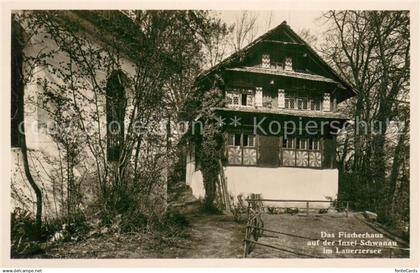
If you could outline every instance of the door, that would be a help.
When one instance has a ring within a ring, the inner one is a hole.
[[[258,165],[263,166],[275,166],[275,167],[279,166],[279,150],[280,138],[276,136],[265,136],[261,135],[260,134],[259,139]]]

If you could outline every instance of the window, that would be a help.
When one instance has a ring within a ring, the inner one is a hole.
[[[299,110],[307,110],[307,98],[297,98],[297,105]]]
[[[227,104],[233,106],[253,106],[254,104],[254,91],[250,89],[236,88],[232,88],[226,92],[226,94]]]
[[[322,103],[321,98],[317,97],[309,97],[305,96],[305,94],[290,92],[286,92],[285,98],[284,101],[284,107],[287,109],[310,110],[315,111],[320,111],[321,109],[321,105]]]
[[[228,146],[241,146],[241,134],[237,133],[238,134],[229,134],[228,137]]]
[[[319,139],[311,138],[309,140],[309,150],[319,150]]]
[[[243,146],[246,147],[255,147],[255,136],[253,135],[248,135],[244,134],[243,137],[244,135],[243,142]]]
[[[257,155],[255,141],[255,135],[243,133],[232,133],[228,135],[228,145],[227,149],[228,163],[232,165],[256,165],[257,160],[256,155]]]
[[[321,167],[321,160],[322,158],[320,148],[320,142],[318,138],[303,138],[289,137],[283,139],[282,148],[280,154],[281,160],[282,158],[281,164],[282,166],[311,167],[317,168]]]
[[[320,111],[321,107],[321,101],[316,99],[312,99],[311,102],[311,110],[316,111]]]
[[[291,149],[295,148],[294,147],[293,143],[294,144],[293,138],[289,137],[287,138],[283,138],[283,143],[282,147],[284,148]]]
[[[234,90],[229,90],[226,92],[227,104],[230,105],[240,105],[240,94]]]
[[[287,144],[288,140],[287,138],[284,138],[282,144],[282,148],[287,148]]]
[[[234,146],[234,138],[235,140],[234,135],[230,134],[229,134],[228,137],[228,146]]]
[[[241,134],[234,134],[234,146],[241,146]]]
[[[241,105],[243,106],[247,106],[248,99],[247,101],[247,99],[248,95],[246,94],[241,94]]]
[[[285,108],[288,109],[294,109],[295,107],[295,98],[291,96],[286,96],[285,99]]]
[[[305,150],[306,150],[306,147],[307,139],[303,138],[300,138],[296,140],[296,149]]]
[[[107,129],[107,159],[110,161],[117,161],[119,160],[122,147],[124,140],[124,124],[127,101],[125,94],[125,85],[127,78],[121,70],[117,70],[112,72],[107,81],[106,90],[106,107]]]
[[[247,95],[247,101],[246,105],[249,106],[254,106],[254,96],[252,95]]]

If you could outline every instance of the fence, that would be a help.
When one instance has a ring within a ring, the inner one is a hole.
[[[262,202],[266,202],[287,203],[305,203],[306,205],[306,214],[309,215],[310,205],[310,203],[333,203],[337,202],[338,203],[345,204],[345,206],[342,206],[345,213],[346,217],[348,217],[349,207],[349,201],[343,201],[323,200],[295,200],[275,199],[263,199],[260,198],[256,199],[246,199],[247,202],[250,203],[258,202],[262,204],[264,203]],[[264,208],[264,205],[261,205],[261,208]]]

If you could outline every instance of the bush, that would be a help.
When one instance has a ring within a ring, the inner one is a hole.
[[[42,253],[43,251],[41,245],[41,243],[46,241],[51,238],[56,231],[59,230],[61,225],[56,223],[45,223],[41,226],[41,230],[38,232],[34,216],[28,211],[18,208],[16,208],[11,214],[11,257],[18,258],[28,257],[35,254]]]
[[[90,227],[88,223],[87,222],[85,215],[80,211],[79,211],[72,216],[62,220],[60,221],[67,223],[62,225],[63,240],[65,241],[78,240],[83,239],[90,229]]]
[[[122,233],[133,232],[139,232],[143,231],[146,227],[148,223],[148,217],[143,213],[138,210],[136,210],[129,213],[125,214],[121,217],[120,230]]]
[[[161,220],[162,224],[163,225],[169,227],[175,227],[181,229],[182,229],[186,228],[190,226],[190,223],[186,217],[182,214],[178,212],[168,212],[166,213],[165,213]]]
[[[18,208],[11,213],[11,257],[15,258],[18,257],[25,257],[35,253],[40,252],[41,248],[38,241],[38,235],[35,230],[37,230],[34,219],[30,212],[22,210]]]
[[[18,258],[29,257],[43,252],[42,244],[50,239],[53,241],[63,241],[78,240],[84,237],[90,229],[90,227],[87,222],[85,216],[82,212],[75,213],[73,216],[54,220],[43,223],[38,235],[37,229],[33,215],[30,212],[17,208],[11,213],[11,257]]]
[[[277,210],[278,211],[276,207],[272,206],[267,206],[266,209],[267,209],[267,213],[270,214],[277,214]]]
[[[186,217],[182,214],[178,212],[167,212],[160,216],[156,215],[152,215],[148,216],[139,211],[135,211],[128,214],[124,214],[119,222],[120,230],[122,233],[131,232],[144,232],[148,231],[152,232],[156,231],[161,232],[177,232],[185,229],[190,226],[190,223]]]
[[[207,214],[220,215],[222,214],[222,211],[213,204],[215,203],[203,202],[200,208],[200,212]]]

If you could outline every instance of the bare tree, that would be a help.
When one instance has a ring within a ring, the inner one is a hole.
[[[341,164],[343,176],[340,185],[349,187],[348,192],[360,208],[367,208],[376,210],[384,221],[394,218],[389,207],[393,203],[391,196],[395,194],[395,178],[389,178],[390,170],[388,162],[399,164],[400,160],[395,161],[388,151],[390,139],[388,134],[388,120],[407,119],[402,117],[401,99],[407,97],[409,82],[410,47],[409,30],[409,16],[407,11],[330,11],[324,15],[331,27],[327,33],[327,41],[323,48],[323,52],[326,57],[338,70],[343,77],[349,81],[358,92],[358,96],[350,102],[355,126],[362,120],[370,125],[372,121],[376,126],[361,134],[360,127],[349,128],[347,138],[342,143],[341,162],[350,161],[345,164]]]
[[[313,34],[308,28],[302,28],[297,32],[300,37],[312,47],[316,48],[316,44],[318,40],[318,37]]]
[[[201,33],[199,37],[203,45],[204,61],[203,68],[207,69],[214,66],[220,62],[231,53],[231,50],[229,42],[229,36],[232,32],[234,25],[228,26],[223,23],[220,18],[218,19],[213,19],[213,21],[206,30],[206,32]]]
[[[269,31],[272,27],[272,24],[273,12],[271,11],[270,10],[268,16],[265,17],[265,28],[264,32],[265,32]]]
[[[257,32],[257,15],[252,13],[248,11],[243,11],[240,16],[235,20],[234,26],[233,35],[231,43],[234,51],[238,51],[248,44],[253,41]]]

